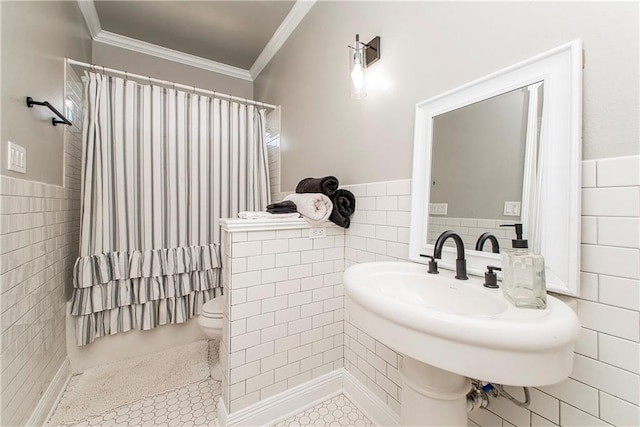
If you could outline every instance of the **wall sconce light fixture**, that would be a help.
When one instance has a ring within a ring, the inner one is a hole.
[[[355,46],[349,46],[351,93],[351,97],[355,99],[360,99],[366,96],[366,69],[380,59],[380,37],[378,36],[373,39],[368,43],[362,43],[359,39],[359,34],[356,34]]]

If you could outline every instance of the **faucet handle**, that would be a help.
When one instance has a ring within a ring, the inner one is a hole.
[[[428,273],[431,274],[437,274],[439,273],[436,259],[433,256],[424,254],[420,254],[421,257],[429,258],[430,260],[428,264]]]
[[[499,267],[493,266],[487,266],[487,270],[489,270],[484,274],[485,280],[485,281],[483,285],[484,286],[488,288],[497,288],[499,287],[497,283],[497,275],[494,271],[494,270],[501,271],[503,270]]]

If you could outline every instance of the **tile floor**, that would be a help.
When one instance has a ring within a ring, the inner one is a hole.
[[[341,427],[343,426],[372,427],[373,425],[369,419],[344,395],[340,394],[299,413],[275,425],[274,427],[290,427],[313,426]]]
[[[156,426],[160,427],[175,426],[203,426],[213,425],[217,415],[217,404],[221,391],[220,382],[212,379],[208,379],[197,383],[193,383],[159,395],[143,399],[120,407],[104,413],[99,416],[91,417],[72,425],[76,427],[95,426]]]
[[[155,426],[160,427],[185,426],[214,426],[217,415],[217,404],[222,391],[220,382],[209,378],[203,381],[186,385],[155,396],[147,397],[134,402],[111,409],[97,416],[91,416],[77,422],[63,425],[76,427],[97,426]],[[340,394],[277,423],[274,427],[290,427],[313,426],[341,427],[345,426],[372,427],[371,421],[344,395]],[[71,390],[80,377],[75,375],[70,380],[65,391]],[[211,356],[217,354],[217,347],[211,346],[209,354],[210,365],[215,361]]]
[[[88,418],[70,426],[76,427],[99,426],[152,426],[156,427],[189,426],[214,426],[217,415],[217,402],[221,393],[220,382],[209,379],[198,383],[194,383],[165,393],[113,409],[98,416]],[[362,427],[374,427],[371,422],[344,394],[336,396],[277,423],[272,427],[291,427],[314,426],[339,427],[349,426]]]

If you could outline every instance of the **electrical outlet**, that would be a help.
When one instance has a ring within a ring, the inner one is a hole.
[[[309,231],[309,238],[313,239],[316,238],[322,238],[326,237],[326,230],[325,226],[320,228],[310,228]]]
[[[8,170],[9,170],[21,173],[26,173],[26,148],[17,144],[8,141],[8,150],[7,154],[8,162],[7,166]]]

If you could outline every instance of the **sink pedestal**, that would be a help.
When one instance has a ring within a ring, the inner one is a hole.
[[[465,377],[437,368],[404,355],[400,367],[400,373],[403,381],[401,415],[402,426],[467,426],[466,395],[471,386],[469,379]]]

